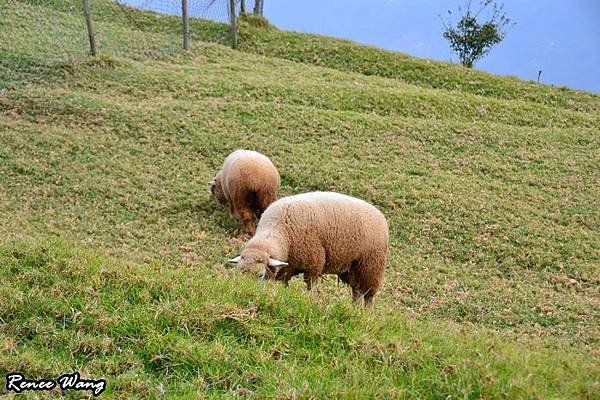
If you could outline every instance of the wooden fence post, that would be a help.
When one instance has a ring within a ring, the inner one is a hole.
[[[232,42],[232,48],[236,49],[237,47],[237,36],[236,19],[235,0],[229,0],[229,12],[231,28]]]
[[[89,0],[83,0],[83,11],[85,16],[87,29],[90,45],[90,51],[93,56],[97,56],[97,50],[95,37],[95,33],[93,29],[89,5]]]
[[[262,0],[255,0],[254,9],[253,11],[255,16],[256,15],[258,16],[262,15],[262,4],[261,6]]]
[[[183,33],[183,46],[184,50],[188,51],[190,47],[189,42],[189,27],[188,4],[188,0],[182,0],[182,11]]]

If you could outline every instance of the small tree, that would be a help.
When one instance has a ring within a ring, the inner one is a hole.
[[[457,54],[462,65],[471,69],[474,63],[486,55],[490,51],[491,47],[499,43],[506,37],[507,29],[511,24],[511,21],[504,11],[504,4],[499,4],[494,0],[480,0],[479,5],[479,9],[475,12],[472,11],[472,0],[466,0],[464,8],[458,6],[458,12],[461,17],[455,26],[452,21],[452,11],[448,10],[448,17],[447,21],[442,20],[444,30],[443,37],[449,41],[451,49]],[[483,22],[477,21],[483,19],[482,13],[485,13],[488,17],[487,21]]]

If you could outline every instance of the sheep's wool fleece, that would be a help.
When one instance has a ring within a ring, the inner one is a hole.
[[[229,154],[224,161],[224,167],[233,163],[238,160],[246,158],[252,158],[264,161],[269,164],[273,165],[272,164],[269,158],[262,154],[258,152],[251,150],[243,150],[239,149]]]
[[[377,208],[365,201],[349,196],[333,192],[312,192],[282,198],[269,206],[261,218],[255,236],[250,242],[267,245],[269,252],[273,258],[289,261],[290,265],[309,264],[319,264],[322,259],[325,263],[322,273],[331,274],[338,274],[345,271],[354,260],[369,257],[382,258],[385,262],[388,240],[388,227],[385,217]]]
[[[229,155],[224,161],[220,174],[222,181],[223,190],[228,198],[233,191],[233,185],[238,185],[242,184],[246,189],[259,190],[263,188],[265,184],[274,185],[277,189],[279,186],[279,175],[275,167],[269,158],[255,151],[247,150],[236,150]]]

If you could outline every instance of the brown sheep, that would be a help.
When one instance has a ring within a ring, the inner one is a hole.
[[[237,216],[241,219],[248,234],[253,235],[255,231],[255,218],[259,218],[267,207],[276,200],[280,184],[280,176],[272,162],[265,156],[257,152],[248,150],[236,150],[226,158],[221,169],[209,184],[212,195],[218,203],[229,206],[231,215]]]
[[[256,233],[252,239],[247,242],[240,256],[228,261],[238,264],[242,272],[256,273],[259,277],[281,280],[287,283],[292,276],[303,272],[309,291],[321,274],[334,274],[351,287],[354,301],[359,301],[364,298],[365,305],[370,306],[382,283],[386,263],[388,243],[388,227],[385,217],[376,207],[360,199],[333,192],[312,192],[286,197],[275,202],[265,211],[258,225]]]

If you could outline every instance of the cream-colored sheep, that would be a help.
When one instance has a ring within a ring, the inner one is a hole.
[[[382,283],[387,255],[388,239],[388,227],[385,217],[376,207],[360,199],[333,192],[311,192],[283,198],[273,203],[262,215],[254,237],[247,242],[240,256],[228,261],[237,263],[242,272],[256,273],[259,277],[281,280],[287,283],[292,276],[303,272],[309,291],[321,274],[334,274],[351,287],[354,301],[364,298],[365,305],[370,306]]]
[[[280,176],[272,162],[265,156],[257,152],[248,150],[236,150],[226,158],[221,169],[209,184],[213,197],[221,204],[229,204],[231,214],[240,218],[249,234],[253,235],[255,231],[255,218],[260,216],[269,205],[276,200],[280,184]]]

